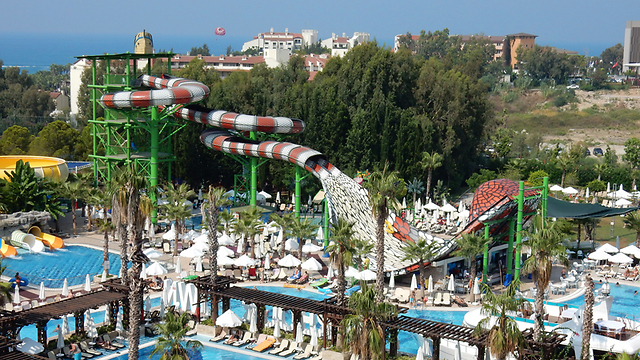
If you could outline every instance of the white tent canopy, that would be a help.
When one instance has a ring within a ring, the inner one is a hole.
[[[236,327],[241,325],[242,324],[242,320],[230,309],[224,313],[216,319],[216,325],[224,327]]]
[[[288,254],[283,258],[278,261],[278,265],[284,267],[295,267],[301,264],[301,261],[296,257],[290,254]]]
[[[591,253],[590,253],[588,257],[593,260],[608,260],[612,256],[607,253],[603,251],[599,250],[596,251]]]
[[[302,262],[301,268],[306,270],[313,271],[320,271],[322,268],[322,264],[315,259],[316,258],[311,257],[303,263]]]
[[[606,243],[596,249],[596,251],[603,251],[607,253],[616,253],[620,251],[614,246],[608,243]]]
[[[633,259],[626,255],[622,253],[619,253],[609,258],[608,261],[616,263],[630,263],[634,260]]]

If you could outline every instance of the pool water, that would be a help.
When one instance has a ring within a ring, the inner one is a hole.
[[[640,311],[638,306],[640,303],[640,295],[634,295],[634,292],[640,288],[626,285],[615,286],[612,282],[610,285],[610,293],[613,299],[610,315],[616,317],[628,318],[633,320],[637,319],[640,320]],[[584,295],[565,302],[564,303],[571,305],[579,306],[584,303]],[[595,283],[595,288],[598,289],[603,285],[599,283]]]
[[[103,255],[102,251],[82,246],[70,246],[53,251],[46,251],[42,253],[27,253],[17,256],[3,259],[2,264],[8,266],[4,273],[11,276],[17,272],[23,277],[28,279],[31,285],[37,287],[42,281],[47,288],[62,288],[65,277],[69,286],[84,284],[87,273],[90,277],[103,273]],[[120,269],[120,257],[116,254],[109,254],[110,274],[118,274]]]
[[[240,359],[245,360],[263,360],[263,358],[247,355],[243,353],[237,353],[204,345],[200,350],[189,350],[189,357],[193,360],[236,360]],[[161,358],[161,354],[151,355],[154,348],[154,345],[139,349],[139,358],[144,359],[157,360]],[[196,336],[189,339],[199,341],[204,344],[208,341],[208,337]],[[124,360],[128,359],[128,354],[124,354],[113,359],[118,360]]]

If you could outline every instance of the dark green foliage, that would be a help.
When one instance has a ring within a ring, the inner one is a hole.
[[[606,185],[604,181],[594,180],[586,184],[586,185],[593,193],[602,191],[606,190]]]
[[[60,210],[59,204],[53,195],[52,184],[41,178],[36,177],[34,170],[29,165],[20,160],[16,164],[15,170],[7,174],[9,179],[0,179],[0,192],[2,196],[1,203],[7,213],[11,213],[23,211],[48,211],[55,217],[62,214]]]
[[[497,177],[497,173],[493,171],[486,169],[481,169],[479,173],[474,173],[470,178],[466,180],[467,185],[472,189],[475,189],[485,182],[496,179]]]
[[[539,186],[543,185],[543,178],[549,176],[546,172],[542,170],[538,170],[530,173],[527,179],[527,182],[532,186]]]
[[[189,55],[194,56],[200,55],[205,56],[210,56],[211,54],[208,46],[206,43],[202,45],[204,46],[198,47],[192,47],[189,53]]]
[[[50,156],[71,160],[80,159],[76,154],[76,147],[81,154],[86,154],[87,150],[83,147],[83,143],[79,142],[80,134],[77,130],[73,128],[68,124],[62,121],[55,121],[44,127],[33,140],[29,146],[29,153],[33,155]]]

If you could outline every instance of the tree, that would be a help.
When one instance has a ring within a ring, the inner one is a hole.
[[[307,218],[303,219],[295,218],[295,220],[290,224],[291,228],[290,232],[292,236],[296,237],[298,241],[298,255],[301,261],[303,257],[303,253],[302,249],[304,244],[304,240],[312,238],[318,229],[318,225],[312,224],[312,220]],[[301,268],[301,263],[298,266],[299,271]]]
[[[215,188],[210,185],[207,197],[209,214],[207,219],[207,223],[209,228],[208,236],[209,248],[209,260],[211,272],[210,279],[210,283],[213,288],[217,277],[218,264],[217,266],[217,252],[219,247],[217,234],[219,209],[227,206],[229,202],[225,196],[224,198],[225,188]]]
[[[522,268],[523,272],[529,272],[533,274],[533,281],[536,285],[537,290],[535,301],[535,312],[536,316],[534,328],[534,338],[540,341],[544,327],[543,321],[544,311],[544,294],[550,282],[552,267],[555,258],[563,265],[568,266],[569,262],[567,257],[566,248],[563,243],[563,237],[557,222],[543,220],[543,227],[536,232],[528,235],[528,240],[522,245],[526,249],[530,249],[531,255],[523,264]]]
[[[608,165],[604,163],[598,163],[593,166],[594,171],[597,172],[598,176],[597,181],[601,181],[601,177],[603,172],[607,169]],[[591,189],[594,191],[603,191],[601,190],[597,190]]]
[[[283,240],[280,245],[279,252],[281,257],[285,257],[285,240],[287,236],[291,234],[292,224],[295,220],[295,213],[286,213],[281,216],[276,213],[272,213],[270,216],[270,219],[275,222],[279,225],[283,234]]]
[[[640,248],[640,211],[634,211],[634,212],[627,214],[624,218],[624,220],[625,226],[631,229],[636,231],[636,246]]]
[[[568,153],[563,153],[557,157],[557,165],[562,171],[561,183],[560,186],[564,188],[564,183],[567,171],[573,164],[573,160],[566,154]]]
[[[606,70],[612,69],[612,73],[616,69],[621,69],[622,67],[623,56],[624,48],[622,44],[619,43],[615,45],[606,49],[602,52],[600,57],[603,65],[608,69]],[[618,66],[614,65],[618,64]]]
[[[257,207],[253,207],[248,210],[244,211],[239,214],[239,218],[234,225],[236,234],[242,234],[248,243],[249,241],[251,245],[250,252],[250,257],[255,259],[255,236],[261,232],[258,228],[262,223],[260,219],[262,214]],[[245,248],[239,249],[240,253],[244,253]],[[246,241],[244,246],[246,247]]]
[[[420,163],[422,169],[427,169],[427,174],[426,193],[427,197],[429,196],[431,187],[432,177],[433,170],[438,168],[438,167],[442,166],[443,156],[435,152],[431,153],[427,152],[423,152],[422,160]]]
[[[327,253],[329,253],[331,261],[338,268],[337,285],[337,301],[340,305],[344,304],[345,294],[346,289],[345,270],[346,265],[351,263],[353,259],[354,250],[351,246],[351,240],[355,234],[353,227],[355,225],[340,217],[337,222],[332,224],[331,234],[330,237],[331,241],[327,249]]]
[[[396,207],[398,195],[402,196],[406,189],[404,184],[404,180],[400,178],[398,172],[388,170],[388,164],[387,162],[382,170],[374,171],[370,176],[364,186],[369,190],[369,199],[376,222],[377,227],[376,232],[376,285],[377,301],[382,302],[384,298],[383,289],[384,291],[384,228],[385,222],[389,214],[389,207]]]
[[[582,342],[581,357],[580,355],[581,360],[591,360],[590,351],[590,345],[591,335],[594,329],[593,316],[593,308],[595,300],[594,289],[594,281],[588,273],[585,280],[585,306],[583,314]]]
[[[43,128],[33,140],[30,144],[29,149],[29,154],[36,155],[57,157],[70,160],[75,159],[75,149],[80,135],[78,131],[65,122],[61,121],[54,121]]]
[[[188,205],[184,202],[190,197],[195,195],[194,191],[190,189],[189,185],[185,183],[176,186],[172,183],[168,183],[164,188],[166,193],[167,200],[167,204],[159,206],[164,218],[170,221],[173,221],[175,225],[174,249],[173,256],[177,256],[179,236],[183,233],[183,221],[191,216],[191,212]]]
[[[202,47],[192,47],[189,53],[190,56],[195,56],[199,55],[206,56],[210,56],[211,54],[208,46],[205,42]]]
[[[367,240],[356,238],[351,238],[351,247],[353,250],[353,259],[357,269],[361,271],[364,270],[364,266],[365,260],[373,251],[376,245]]]
[[[77,235],[76,213],[78,200],[81,200],[85,198],[87,193],[87,186],[83,179],[72,174],[66,179],[68,180],[61,184],[60,188],[63,196],[71,201],[71,211],[72,217],[73,231],[74,235]]]
[[[534,47],[530,48],[519,47],[516,51],[520,70],[526,71],[528,75],[537,81],[552,80],[559,84],[566,83],[569,76],[573,71],[573,67],[569,59],[569,55],[558,53],[553,47],[535,45]]]
[[[629,139],[625,143],[625,153],[622,157],[624,161],[626,161],[630,164],[633,169],[640,169],[640,139],[634,137]],[[636,180],[636,175],[633,178],[633,186],[635,186]]]
[[[12,298],[12,292],[11,283],[7,282],[0,282],[0,307],[4,308],[6,304],[11,302]],[[8,266],[2,266],[1,262],[1,258],[0,260],[0,277],[3,274],[7,267]]]
[[[475,281],[477,270],[477,265],[476,258],[479,254],[483,254],[485,246],[487,246],[491,241],[491,239],[485,239],[484,236],[478,236],[474,234],[461,234],[463,235],[455,240],[458,248],[455,253],[457,255],[469,260],[471,266],[470,277]]]
[[[422,193],[425,190],[424,183],[420,180],[414,177],[412,181],[407,184],[407,192],[412,193],[413,195],[413,205],[415,208],[416,201],[416,197]]]
[[[196,340],[185,340],[186,334],[189,330],[187,324],[192,316],[186,312],[178,315],[172,311],[167,312],[163,323],[154,325],[159,334],[159,338],[155,345],[151,355],[161,354],[160,360],[190,360],[189,350],[198,350],[202,348],[202,344]]]
[[[424,238],[420,238],[417,242],[406,242],[401,249],[403,255],[403,260],[406,260],[418,263],[419,268],[418,283],[421,284],[421,288],[424,289],[425,279],[425,262],[430,262],[437,253],[439,244],[434,241],[428,243]]]
[[[526,301],[525,299],[516,297],[516,291],[520,284],[519,279],[514,279],[502,294],[494,294],[491,289],[487,284],[482,283],[482,291],[485,295],[482,304],[482,313],[486,315],[476,326],[474,330],[474,334],[479,335],[489,328],[489,332],[486,337],[487,341],[487,346],[492,354],[499,360],[505,360],[509,354],[514,353],[524,342],[524,338],[518,327],[517,321],[508,315],[510,313],[516,313],[523,305]],[[490,317],[496,317],[495,322],[493,326],[489,325],[495,320]]]
[[[380,322],[389,320],[397,315],[397,308],[393,305],[389,303],[376,301],[377,295],[377,291],[373,288],[363,284],[360,292],[357,292],[350,296],[349,301],[349,307],[353,313],[345,316],[343,320],[343,325],[345,328],[345,340],[354,354],[358,355],[362,359],[376,359],[383,357],[385,340],[385,333],[383,328],[381,327]]]
[[[4,131],[0,140],[0,154],[7,155],[20,155],[27,154],[30,144],[34,137],[30,133],[28,129],[24,127],[16,125],[13,125]]]

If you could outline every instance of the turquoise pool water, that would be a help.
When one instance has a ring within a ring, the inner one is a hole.
[[[28,279],[31,285],[37,286],[43,281],[46,288],[62,288],[65,277],[69,286],[84,284],[86,275],[92,276],[102,273],[103,265],[103,255],[102,251],[82,246],[68,246],[62,249],[35,254],[26,253],[15,257],[6,258],[2,260],[3,266],[7,266],[6,275],[11,276],[17,272]],[[109,254],[110,274],[118,274],[120,269],[120,257],[115,254]]]
[[[613,301],[611,309],[611,315],[613,316],[632,319],[636,319],[640,320],[640,295],[633,295],[636,290],[640,291],[640,288],[626,285],[615,286],[615,282],[610,283],[611,295],[613,297]],[[580,297],[561,303],[576,306],[581,306],[584,302],[584,295]],[[599,283],[595,283],[595,288],[598,289],[603,285]]]
[[[232,352],[207,346],[203,346],[199,351],[189,351],[190,360],[264,360],[261,358],[239,353]],[[142,359],[158,360],[161,356],[160,354],[152,355],[151,354],[155,346],[149,346],[139,350],[139,358]],[[202,343],[206,343],[209,338],[201,336],[196,336],[190,339],[199,341]],[[124,354],[112,359],[120,360],[124,360],[128,359],[128,354]]]

